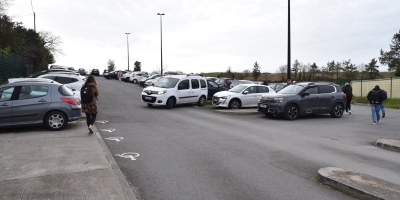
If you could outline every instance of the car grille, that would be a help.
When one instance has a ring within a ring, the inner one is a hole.
[[[260,98],[259,103],[276,103],[276,101],[272,99],[270,99]]]
[[[142,99],[144,102],[148,102],[153,103],[156,101],[156,97],[146,96],[147,95],[142,95]],[[152,99],[149,99],[150,98]]]
[[[219,97],[215,97],[215,95],[212,100],[212,103],[215,104],[219,101]]]
[[[145,90],[144,93],[148,94],[149,95],[154,94],[158,94],[158,91]]]

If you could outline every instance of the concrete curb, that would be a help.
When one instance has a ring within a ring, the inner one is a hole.
[[[318,170],[318,180],[324,184],[328,185],[346,193],[347,193],[360,199],[375,199],[379,200],[386,199],[400,199],[400,186],[371,176],[353,171],[335,167],[326,167]]]
[[[252,109],[231,109],[227,110],[214,110],[214,112],[223,114],[232,115],[250,115],[263,114],[259,112],[255,109],[256,110]]]
[[[386,149],[394,151],[400,152],[400,141],[396,140],[392,140],[378,139],[375,144],[375,145],[384,149]]]
[[[113,171],[117,179],[120,183],[122,187],[123,192],[128,200],[137,200],[136,196],[134,195],[133,191],[125,177],[120,169],[113,156],[106,145],[104,141],[99,133],[97,128],[93,125],[93,128],[96,136],[102,148],[106,155],[106,157],[109,161],[111,165]]]

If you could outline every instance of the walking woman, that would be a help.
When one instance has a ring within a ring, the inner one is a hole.
[[[346,94],[346,113],[351,114],[351,101],[353,96],[352,89],[352,88],[348,82],[346,82],[344,87],[342,88],[342,92]]]
[[[98,95],[97,82],[94,77],[95,76],[89,75],[84,84],[82,91],[81,89],[82,108],[82,112],[86,114],[86,120],[89,132],[88,134],[93,134],[93,125],[96,119],[96,115],[98,111],[97,107],[96,102]],[[91,101],[87,102],[83,102],[84,99],[91,99]],[[85,95],[92,95],[89,97],[85,97]],[[85,86],[90,86],[88,87]]]

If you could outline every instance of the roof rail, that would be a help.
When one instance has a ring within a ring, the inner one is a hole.
[[[187,76],[199,76],[204,77],[204,75],[200,74],[187,74]]]

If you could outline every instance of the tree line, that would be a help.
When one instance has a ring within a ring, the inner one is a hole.
[[[395,76],[400,77],[400,31],[393,36],[389,51],[380,50],[380,56],[378,60],[374,58],[367,64],[357,64],[352,63],[351,59],[340,61],[328,61],[326,65],[318,66],[315,62],[304,64],[296,59],[291,67],[291,74],[292,80],[301,81],[331,81],[335,79],[361,79],[359,78],[370,79],[381,78],[378,62],[379,61],[381,65],[387,65],[391,76]],[[248,70],[244,70],[243,72],[233,72],[229,66],[226,72],[202,73],[207,76],[226,77],[238,79],[260,80],[281,81],[285,81],[287,77],[287,65],[281,65],[278,69],[275,74],[269,73],[260,73],[260,64],[256,61],[253,65],[252,71]]]
[[[45,31],[37,32],[34,30],[25,28],[21,22],[15,22],[11,17],[6,14],[6,9],[8,5],[8,0],[0,0],[0,53],[14,55],[19,55],[23,57],[26,74],[29,74],[47,69],[48,65],[55,62],[55,54],[59,53],[62,54],[62,51],[58,48],[61,43],[61,38],[52,34],[52,33]]]

